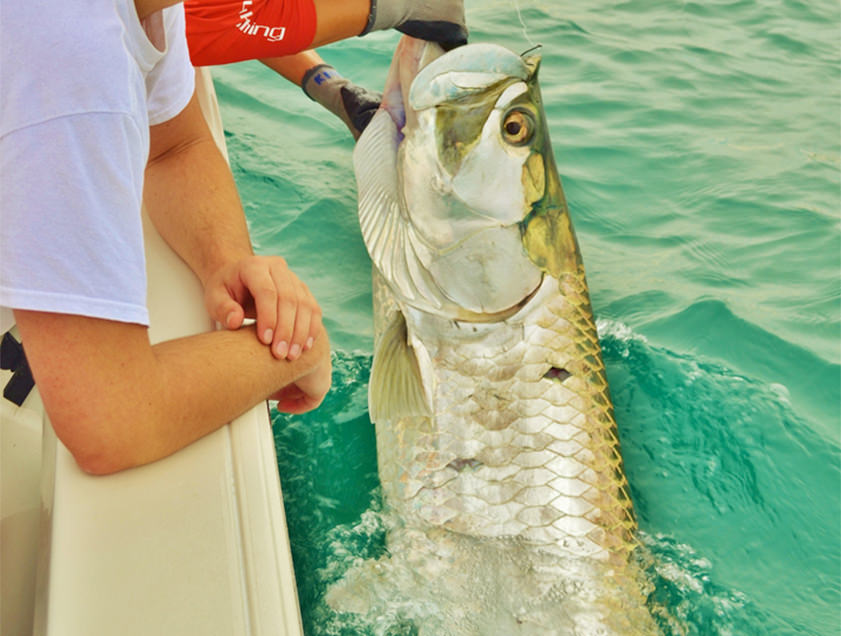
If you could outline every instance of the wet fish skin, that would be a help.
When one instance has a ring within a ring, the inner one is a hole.
[[[568,555],[625,561],[636,545],[633,533],[635,525],[595,329],[586,307],[575,307],[557,289],[554,279],[547,279],[531,307],[502,325],[471,324],[431,319],[409,323],[423,346],[416,345],[422,374],[432,380],[432,417],[417,416],[377,422],[379,472],[387,502],[406,519],[475,536],[523,538],[536,545],[556,549]],[[586,300],[580,278],[567,277],[562,286]]]
[[[634,514],[623,469],[619,442],[584,270],[555,164],[537,81],[538,59],[522,59],[494,45],[467,45],[417,70],[429,48],[408,40],[386,88],[386,102],[356,147],[355,163],[360,195],[360,226],[374,266],[375,355],[371,379],[370,411],[376,426],[380,477],[387,504],[412,525],[442,528],[469,536],[517,539],[564,556],[622,565],[636,547]],[[512,120],[530,125],[525,142],[509,135],[507,123]]]

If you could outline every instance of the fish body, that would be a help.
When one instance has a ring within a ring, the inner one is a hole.
[[[615,573],[627,564],[635,547],[635,521],[582,261],[554,160],[537,78],[539,57],[522,57],[494,44],[468,44],[445,54],[435,45],[404,37],[398,46],[381,105],[354,151],[361,231],[373,264],[375,347],[369,390],[369,410],[376,429],[379,474],[386,503],[409,527],[424,530],[427,544],[439,532],[481,540],[508,542],[542,555],[534,571],[563,561],[563,569],[550,569],[544,582],[516,586],[547,590],[572,571]],[[451,553],[434,540],[433,554]],[[549,618],[535,633],[548,633]]]
[[[396,76],[409,77],[409,91],[387,88],[385,102],[355,151],[361,229],[375,268],[376,339],[369,406],[377,431],[380,478],[388,504],[407,517],[469,535],[518,538],[580,556],[602,558],[625,554],[633,548],[634,517],[623,469],[616,426],[581,258],[553,157],[537,79],[538,59],[522,57],[493,44],[468,45],[430,61],[413,77],[432,45],[403,39]]]

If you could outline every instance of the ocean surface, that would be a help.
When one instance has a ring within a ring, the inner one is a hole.
[[[841,111],[841,7],[836,0],[709,0],[683,3],[649,0],[573,2],[466,0],[471,41],[500,43],[518,52],[542,44],[541,82],[554,151],[586,266],[642,541],[651,552],[652,601],[667,611],[660,624],[666,634],[831,636],[841,633]],[[321,409],[302,417],[274,414],[273,426],[306,634],[416,634],[411,608],[396,606],[373,621],[334,611],[326,601],[327,589],[357,560],[382,554],[385,525],[377,479],[374,431],[367,414],[367,386],[372,350],[370,263],[358,230],[351,138],[342,124],[257,61],[216,68],[214,72],[231,160],[258,252],[283,254],[321,303],[334,349],[334,386]],[[358,84],[381,90],[398,34],[378,33],[325,47],[321,55]]]

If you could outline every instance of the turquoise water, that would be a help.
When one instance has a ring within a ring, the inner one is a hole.
[[[520,2],[521,16],[510,1],[466,2],[472,41],[492,41],[521,52],[538,42],[544,46],[541,79],[554,150],[585,261],[642,538],[653,554],[654,599],[667,608],[666,634],[841,634],[841,231],[841,14],[836,0],[661,2],[654,0],[576,3]],[[259,252],[283,254],[320,300],[335,351],[334,387],[321,410],[301,418],[276,415],[273,422],[306,634],[412,634],[414,627],[396,611],[367,626],[329,609],[324,593],[356,557],[378,556],[383,550],[384,519],[379,511],[374,434],[367,416],[367,383],[372,347],[370,265],[358,232],[350,137],[338,120],[329,119],[299,91],[254,61],[215,70],[231,159]],[[397,37],[385,32],[324,48],[321,55],[359,83],[380,89]]]

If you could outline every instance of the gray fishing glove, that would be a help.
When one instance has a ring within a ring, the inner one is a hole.
[[[349,80],[341,76],[337,70],[328,64],[319,64],[311,69],[304,75],[301,85],[306,95],[339,117],[347,126],[355,139],[358,139],[378,108],[382,99],[382,94],[372,92],[354,84]]]
[[[468,32],[466,26],[463,0],[372,0],[368,22],[361,35],[373,31],[394,28],[406,34],[421,39],[438,42],[447,50],[467,43]]]

